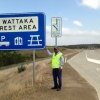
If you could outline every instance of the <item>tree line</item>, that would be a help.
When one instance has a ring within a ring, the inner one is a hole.
[[[26,56],[22,55],[19,53],[15,51],[0,51],[0,67],[3,66],[11,65],[12,64],[16,64],[22,62],[24,62],[26,60]]]

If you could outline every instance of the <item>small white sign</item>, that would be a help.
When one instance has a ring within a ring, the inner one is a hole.
[[[21,37],[17,37],[15,38],[14,39],[14,44],[17,45],[23,45],[23,39]]]
[[[30,35],[30,40],[27,41],[29,42],[28,46],[41,46],[43,45],[39,42],[43,40],[39,39],[40,35]]]
[[[36,16],[31,17],[33,16],[29,17],[17,17],[11,18],[13,17],[5,18],[0,18],[0,32],[19,32],[34,31],[38,31],[38,17]]]
[[[62,18],[60,17],[52,17],[51,22],[51,37],[58,37],[62,36]]]

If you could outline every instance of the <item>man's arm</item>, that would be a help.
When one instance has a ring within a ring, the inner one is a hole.
[[[47,49],[47,52],[49,56],[52,56],[54,54],[52,53]]]
[[[63,68],[64,64],[64,56],[61,56],[60,60],[61,66],[61,70]]]

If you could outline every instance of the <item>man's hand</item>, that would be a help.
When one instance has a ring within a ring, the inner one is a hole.
[[[45,49],[46,50],[48,50],[46,46]]]
[[[61,68],[62,69],[63,69],[62,65]]]

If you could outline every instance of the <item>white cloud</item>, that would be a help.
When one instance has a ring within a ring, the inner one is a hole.
[[[49,33],[51,32],[51,26],[46,26],[46,32]]]
[[[74,23],[72,24],[76,24],[74,25],[81,27],[83,26],[81,22],[77,20],[76,20],[72,22]]]
[[[91,30],[92,31],[86,30],[74,30],[70,28],[64,28],[63,26],[62,31],[62,37],[58,38],[58,45],[62,45],[77,44],[81,44],[96,43],[100,43],[100,32],[99,31]],[[51,35],[51,26],[47,26],[46,29],[46,44],[49,45],[50,45],[54,46],[55,44],[55,38],[52,38]]]
[[[100,0],[81,0],[82,5],[95,9],[99,9],[100,7]]]
[[[100,32],[99,31],[91,30],[74,30],[70,28],[66,28],[64,27],[63,26],[62,31],[63,36],[91,36],[89,37],[94,36],[100,36]],[[51,35],[51,26],[47,26],[46,29],[46,33],[50,35]]]

